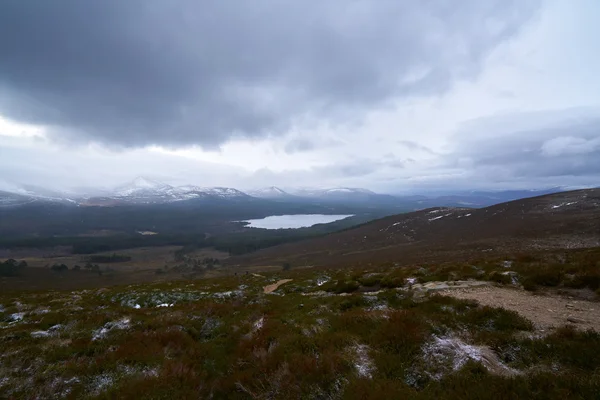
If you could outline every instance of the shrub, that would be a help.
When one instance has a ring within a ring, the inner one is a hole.
[[[21,269],[27,265],[24,261],[20,262],[20,263],[13,259],[9,259],[4,262],[0,262],[0,276],[5,277],[11,277],[20,275]]]
[[[331,289],[329,290],[335,292],[336,294],[347,293],[351,293],[357,290],[360,286],[358,282],[354,281],[338,281],[336,285]]]
[[[52,271],[59,272],[67,271],[68,270],[68,266],[64,264],[54,264],[50,267]]]
[[[600,289],[600,274],[586,274],[582,275],[576,275],[572,281],[566,285],[575,288],[585,288],[587,287],[593,290]]]
[[[529,278],[526,278],[523,282],[523,286],[524,290],[529,291],[537,291],[537,286],[533,280]]]
[[[509,275],[507,274],[503,274],[497,271],[493,271],[489,276],[489,280],[498,283],[502,284],[507,285],[511,283],[511,279]]]
[[[353,308],[367,306],[368,304],[367,300],[361,295],[357,295],[355,294],[345,299],[344,299],[340,305],[340,310],[342,311],[346,311]]]
[[[380,284],[382,280],[381,276],[375,275],[370,275],[372,276],[362,277],[358,278],[358,282],[362,285],[366,287],[372,287]]]
[[[543,286],[553,287],[557,286],[561,283],[563,276],[562,271],[556,269],[546,268],[545,269],[537,270],[528,276],[535,284]]]

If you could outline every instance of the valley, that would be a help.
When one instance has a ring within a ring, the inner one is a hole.
[[[386,208],[368,211],[358,206],[328,204],[328,211],[349,210],[355,216],[295,229],[263,229],[234,218],[249,215],[269,220],[268,207],[187,205],[180,203],[65,208],[57,215],[58,205],[12,207],[4,216],[25,223],[13,232],[0,251],[0,340],[7,346],[0,358],[0,395],[10,397],[109,398],[346,398],[484,398],[492,390],[514,398],[561,399],[571,397],[589,398],[600,389],[597,373],[600,336],[600,189],[585,189],[521,199],[484,208],[436,207],[394,214]],[[303,214],[279,214],[296,222]],[[319,218],[337,219],[346,215],[322,214]],[[295,204],[296,210],[322,206]],[[274,202],[284,211],[291,203]],[[31,228],[39,234],[25,234]]]

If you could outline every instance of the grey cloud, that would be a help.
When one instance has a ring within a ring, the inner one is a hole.
[[[307,117],[334,122],[343,115],[360,115],[396,97],[440,93],[449,89],[454,81],[476,76],[485,55],[498,44],[514,35],[537,10],[539,0],[391,1],[348,1],[308,2],[263,0],[230,2],[211,0],[104,0],[0,1],[0,115],[19,121],[49,126],[51,136],[68,140],[95,141],[116,146],[136,147],[154,144],[173,147],[195,144],[211,149],[234,137],[257,137],[280,134]]]
[[[307,151],[311,150],[315,148],[315,144],[311,141],[307,139],[302,138],[300,139],[296,139],[292,140],[286,144],[284,148],[285,152],[290,154]]]
[[[408,149],[411,150],[421,151],[430,154],[437,154],[429,148],[427,147],[412,141],[405,140],[401,140],[397,142],[402,145]]]
[[[558,121],[550,127],[543,124],[535,127],[529,123],[530,115],[520,115],[506,116],[506,120],[511,120],[512,127],[495,118],[489,119],[481,119],[476,125],[470,126],[467,132],[460,133],[452,140],[458,145],[454,151],[443,158],[442,166],[467,170],[471,176],[492,181],[506,180],[537,182],[552,179],[556,184],[569,185],[573,178],[584,178],[592,183],[600,181],[600,109],[594,114],[588,112],[586,117],[573,117],[575,110],[561,111],[547,111],[548,116],[552,115]],[[504,126],[502,130],[490,136],[485,131],[498,124]],[[520,119],[525,122],[526,129],[520,129]],[[479,135],[473,132],[480,128]]]

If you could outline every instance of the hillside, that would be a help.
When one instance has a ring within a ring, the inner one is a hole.
[[[541,196],[513,201],[481,209],[457,208],[433,208],[388,217],[368,223],[358,227],[324,237],[266,249],[248,256],[230,259],[232,263],[264,265],[286,261],[301,265],[328,265],[345,263],[423,261],[430,258],[447,257],[450,253],[454,257],[473,257],[475,252],[492,252],[499,253],[550,248],[570,248],[598,246],[600,242],[600,189],[588,189]]]
[[[599,249],[556,252],[528,262],[513,260],[512,271],[505,271],[506,261],[490,259],[476,267],[468,264],[398,268],[315,268],[255,273],[211,279],[196,279],[73,291],[0,292],[0,398],[131,399],[479,399],[597,399],[600,361],[600,315],[595,292],[600,282],[597,265]],[[576,300],[552,293],[559,290],[587,295]],[[540,275],[540,264],[554,264],[559,257],[564,263]],[[560,273],[562,281],[548,282],[547,272]],[[513,278],[504,283],[500,271],[511,272]],[[518,289],[521,282],[537,294]],[[452,278],[454,282],[436,282]]]

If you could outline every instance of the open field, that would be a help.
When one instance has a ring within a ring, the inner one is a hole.
[[[89,255],[77,255],[67,254],[59,249],[55,251],[50,250],[43,253],[38,250],[24,249],[18,252],[22,257],[18,261],[25,261],[28,265],[19,277],[0,277],[0,290],[5,291],[34,290],[52,289],[59,290],[95,288],[118,285],[164,281],[228,275],[236,272],[223,267],[210,271],[196,271],[192,275],[188,269],[176,269],[182,263],[176,260],[175,254],[182,246],[162,246],[155,247],[126,249],[119,251],[117,255],[131,257],[130,261],[109,263],[93,262],[99,266],[99,272],[82,269],[78,271],[72,270],[75,265],[82,267],[86,264],[88,257],[98,255],[111,256],[114,252],[101,252]],[[189,253],[188,257],[201,260],[205,258],[226,259],[229,255],[209,248],[195,250]],[[70,270],[60,272],[52,271],[49,267],[55,264],[66,264]],[[159,268],[163,273],[158,274]],[[27,256],[32,253],[36,256]]]
[[[556,326],[541,326],[518,311],[488,305],[469,299],[458,299],[463,288],[454,293],[449,287],[460,281],[486,285],[488,291],[500,290],[528,296],[522,286],[564,305],[575,301],[559,293],[585,289],[586,304],[600,305],[596,294],[599,270],[595,266],[600,259],[600,249],[552,254],[554,260],[522,257],[443,265],[364,268],[308,268],[206,279],[150,283],[89,290],[2,293],[0,297],[0,340],[4,346],[0,359],[0,397],[10,398],[237,399],[299,398],[364,399],[402,398],[413,399],[516,398],[539,399],[594,398],[600,390],[600,326],[567,321]],[[539,265],[550,265],[539,272]]]

